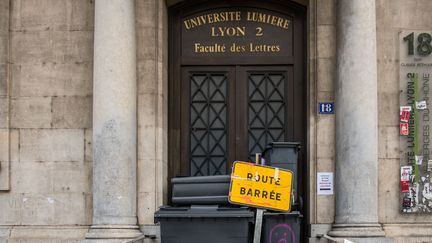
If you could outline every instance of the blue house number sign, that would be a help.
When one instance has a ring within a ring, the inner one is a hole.
[[[319,105],[319,114],[334,114],[334,102],[320,102]]]

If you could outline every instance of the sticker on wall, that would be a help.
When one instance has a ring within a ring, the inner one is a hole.
[[[407,197],[404,197],[403,200],[403,205],[402,205],[404,209],[407,209],[411,207],[411,199]]]
[[[427,108],[426,101],[418,101],[420,102],[416,102],[416,108],[419,110],[425,110]]]
[[[400,109],[400,122],[402,122],[407,123],[409,120],[411,113],[411,106],[401,106]]]
[[[412,167],[410,166],[402,166],[401,169],[401,178],[400,180],[401,192],[409,192],[409,188],[410,182],[409,184],[410,178],[410,176],[412,172]]]
[[[425,183],[424,184],[422,194],[423,198],[423,202],[426,202],[428,199],[428,201],[432,200],[432,192],[431,183],[427,182]]]
[[[405,193],[409,192],[409,181],[401,181],[400,184],[401,188],[401,192],[405,192]]]
[[[423,160],[423,156],[417,156],[416,154],[415,159],[417,165],[422,165]]]
[[[432,169],[432,160],[428,160],[427,169],[427,170],[429,173]]]
[[[400,106],[400,116],[404,111],[407,112],[405,111],[411,112],[412,108],[411,106]]]
[[[409,125],[406,123],[401,123],[400,126],[400,135],[404,136],[408,136],[409,134]]]

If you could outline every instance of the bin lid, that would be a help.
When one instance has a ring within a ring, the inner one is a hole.
[[[155,214],[155,219],[162,218],[253,218],[255,214],[246,207],[220,207],[216,205],[193,205],[189,207],[180,207],[162,206]]]
[[[213,176],[202,176],[182,177],[176,177],[171,179],[172,184],[186,184],[205,183],[230,183],[230,175],[215,175]]]
[[[293,216],[301,218],[304,216],[298,211],[284,212],[265,211],[264,214],[264,216],[276,216],[280,215],[287,216]]]
[[[301,146],[300,147],[300,142],[271,142],[266,146],[269,147],[289,147],[300,148]]]

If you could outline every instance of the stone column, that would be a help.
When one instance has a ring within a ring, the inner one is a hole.
[[[137,225],[136,208],[136,112],[136,40],[135,29],[134,0],[95,0],[94,60],[93,111],[93,223],[89,232],[86,236],[87,239],[120,239],[133,238],[141,235]]]
[[[376,27],[375,0],[339,0],[337,4],[337,75],[336,98],[336,147],[335,192],[336,203],[335,216],[335,223],[329,235],[336,237],[380,237],[385,235],[378,221],[378,165],[377,76]]]

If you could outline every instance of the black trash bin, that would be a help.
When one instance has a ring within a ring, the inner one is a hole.
[[[288,213],[272,212],[264,212],[263,221],[263,225],[261,237],[261,243],[278,243],[282,242],[287,243],[300,243],[300,228],[302,215],[297,211],[293,211]]]
[[[298,156],[301,148],[300,143],[296,142],[273,142],[268,144],[266,148],[262,154],[266,162],[265,164],[269,166],[277,167],[286,169],[291,170],[296,175],[298,171]]]
[[[184,177],[176,177],[171,180],[172,186],[172,203],[175,205],[203,205],[207,204],[218,205],[229,205],[228,197],[230,184],[230,175],[217,175],[215,176],[206,176]]]
[[[162,207],[155,214],[155,222],[160,222],[161,232],[161,242],[166,243],[222,243],[250,243],[250,236],[253,229],[254,213],[246,207],[221,207],[214,205],[203,205],[195,206],[193,205],[189,207]]]
[[[293,172],[293,193],[294,209],[297,205],[301,204],[300,200],[297,196],[298,189],[297,185],[298,173],[298,160],[300,149],[301,148],[300,143],[296,142],[271,142],[266,148],[263,152],[262,155],[265,160],[265,164],[269,166],[287,169]]]

